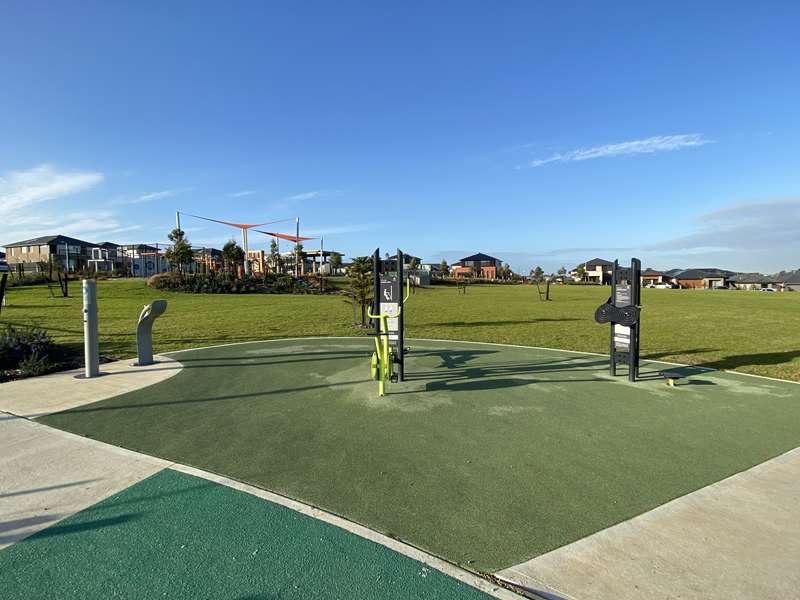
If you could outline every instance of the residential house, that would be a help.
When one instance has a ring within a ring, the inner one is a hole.
[[[203,247],[203,248],[193,248],[194,259],[198,272],[207,273],[222,270],[224,266],[221,250],[214,248]]]
[[[39,271],[44,264],[48,265],[48,269],[55,265],[70,272],[78,271],[87,268],[88,262],[91,257],[91,250],[96,244],[63,235],[47,235],[4,245],[6,252],[6,259],[9,265],[22,265],[22,269],[26,271]]]
[[[768,288],[781,289],[783,286],[783,279],[777,276],[768,276],[757,273],[741,273],[733,276],[729,279],[729,284],[737,289],[746,290],[758,290]]]
[[[705,268],[703,269],[689,269],[678,272],[673,275],[671,281],[682,288],[691,289],[715,289],[728,287],[729,280],[737,273],[728,270],[713,268]]]
[[[782,285],[783,291],[793,291],[800,292],[800,270],[794,272],[783,278]]]
[[[478,253],[473,255],[463,258],[455,265],[451,266],[451,274],[455,277],[474,277],[495,280],[502,264],[501,260],[483,253]]]
[[[610,285],[612,280],[613,262],[598,258],[596,258],[576,266],[570,273],[570,277],[575,281],[582,281],[599,284]],[[579,276],[578,272],[581,267],[586,271],[582,278]]]
[[[128,276],[139,277],[148,277],[160,273],[169,272],[171,269],[170,264],[164,255],[165,251],[169,246],[157,244],[130,244],[117,247],[117,252],[123,255]]]
[[[93,272],[104,271],[116,274],[127,274],[126,262],[124,253],[120,251],[121,246],[112,242],[107,241],[90,249],[90,257],[87,262],[89,270]]]
[[[641,285],[644,286],[652,284],[655,285],[664,283],[668,282],[670,278],[663,272],[651,269],[646,269],[641,272]]]

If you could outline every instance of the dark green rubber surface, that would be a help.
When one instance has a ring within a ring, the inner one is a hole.
[[[100,503],[7,548],[0,552],[0,596],[5,600],[28,600],[48,598],[89,600],[162,598],[183,599],[266,599],[329,600],[448,599],[482,600],[490,597],[416,561],[340,529],[253,496],[176,471],[165,470]]]
[[[169,380],[135,392],[41,419],[44,423],[154,455],[232,476],[327,509],[473,569],[489,572],[513,565],[629,518],[800,445],[800,385],[757,379],[735,374],[682,370],[691,375],[670,389],[659,376],[635,384],[607,375],[607,358],[552,351],[455,342],[409,341],[408,382],[389,386],[387,397],[377,398],[375,383],[369,380],[370,339],[310,339],[237,345],[175,354],[187,368]]]

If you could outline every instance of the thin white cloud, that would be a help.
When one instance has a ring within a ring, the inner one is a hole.
[[[537,167],[556,162],[574,162],[616,156],[642,154],[679,150],[684,148],[700,146],[714,142],[706,138],[700,133],[687,134],[660,136],[655,136],[643,139],[579,149],[564,153],[555,153],[546,158],[536,159],[530,162],[530,167]]]
[[[115,203],[121,205],[129,205],[145,203],[166,198],[173,197],[179,194],[192,190],[194,188],[186,187],[185,188],[171,189],[147,193],[134,198],[121,200]]]
[[[243,191],[236,192],[229,194],[229,198],[230,197],[234,198],[247,196],[255,194],[257,192],[254,190],[241,190]]]
[[[739,252],[761,251],[774,253],[776,257],[782,256],[797,261],[800,257],[800,235],[798,235],[798,223],[800,223],[800,197],[756,202],[738,203],[700,215],[695,219],[700,225],[699,230],[678,237],[648,246],[645,250],[670,251],[725,250]]]
[[[294,202],[295,201],[304,201],[326,196],[339,196],[343,194],[340,190],[316,190],[297,194],[283,198],[284,201]]]
[[[6,225],[16,224],[19,219],[28,219],[30,215],[21,215],[22,211],[28,210],[36,204],[69,196],[91,189],[103,181],[103,173],[88,171],[60,171],[49,165],[43,164],[25,171],[11,171],[0,177],[0,219]]]

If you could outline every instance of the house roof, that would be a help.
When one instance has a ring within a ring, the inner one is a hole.
[[[483,253],[478,253],[473,255],[460,259],[460,262],[473,262],[477,261],[488,262],[492,261],[497,262],[501,260]]]
[[[651,269],[646,269],[640,273],[643,276],[663,276],[664,274],[663,272]]]
[[[707,278],[717,278],[721,277],[728,278],[736,274],[734,272],[715,268],[698,268],[694,269],[688,269],[677,273],[673,275],[674,278],[684,280],[699,280]]]
[[[54,242],[59,243],[65,243],[82,246],[95,246],[95,244],[82,240],[62,235],[51,235],[47,236],[42,236],[14,243],[5,244],[4,248],[23,246],[43,245],[50,244]]]
[[[109,241],[106,241],[98,245],[99,248],[109,249],[118,248],[120,247],[120,245]]]
[[[759,273],[740,273],[731,277],[730,281],[737,283],[754,283],[761,284],[778,283],[782,282],[783,278],[773,275],[771,276],[763,275]]]
[[[783,278],[783,284],[800,284],[800,270],[794,272]]]

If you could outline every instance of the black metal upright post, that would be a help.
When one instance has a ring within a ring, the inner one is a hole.
[[[380,276],[381,264],[380,249],[376,248],[373,255],[373,267],[374,289],[373,308],[372,312],[376,315],[380,314]],[[375,334],[379,336],[381,334],[380,319],[374,319],[375,323]]]
[[[610,333],[610,376],[616,376],[616,368],[617,360],[616,362],[615,339],[614,324],[611,322]],[[611,300],[612,305],[616,303],[616,292],[618,268],[618,260],[614,260],[612,275]]]
[[[399,311],[398,324],[398,337],[397,358],[399,362],[399,380],[404,382],[404,313],[403,309],[404,291],[404,254],[398,247],[397,252],[397,272],[398,304]]]
[[[631,326],[631,331],[629,351],[629,381],[635,382],[639,373],[639,361],[640,319],[635,324]],[[640,307],[641,271],[641,261],[634,257],[631,261],[629,286],[631,286],[631,306]]]

